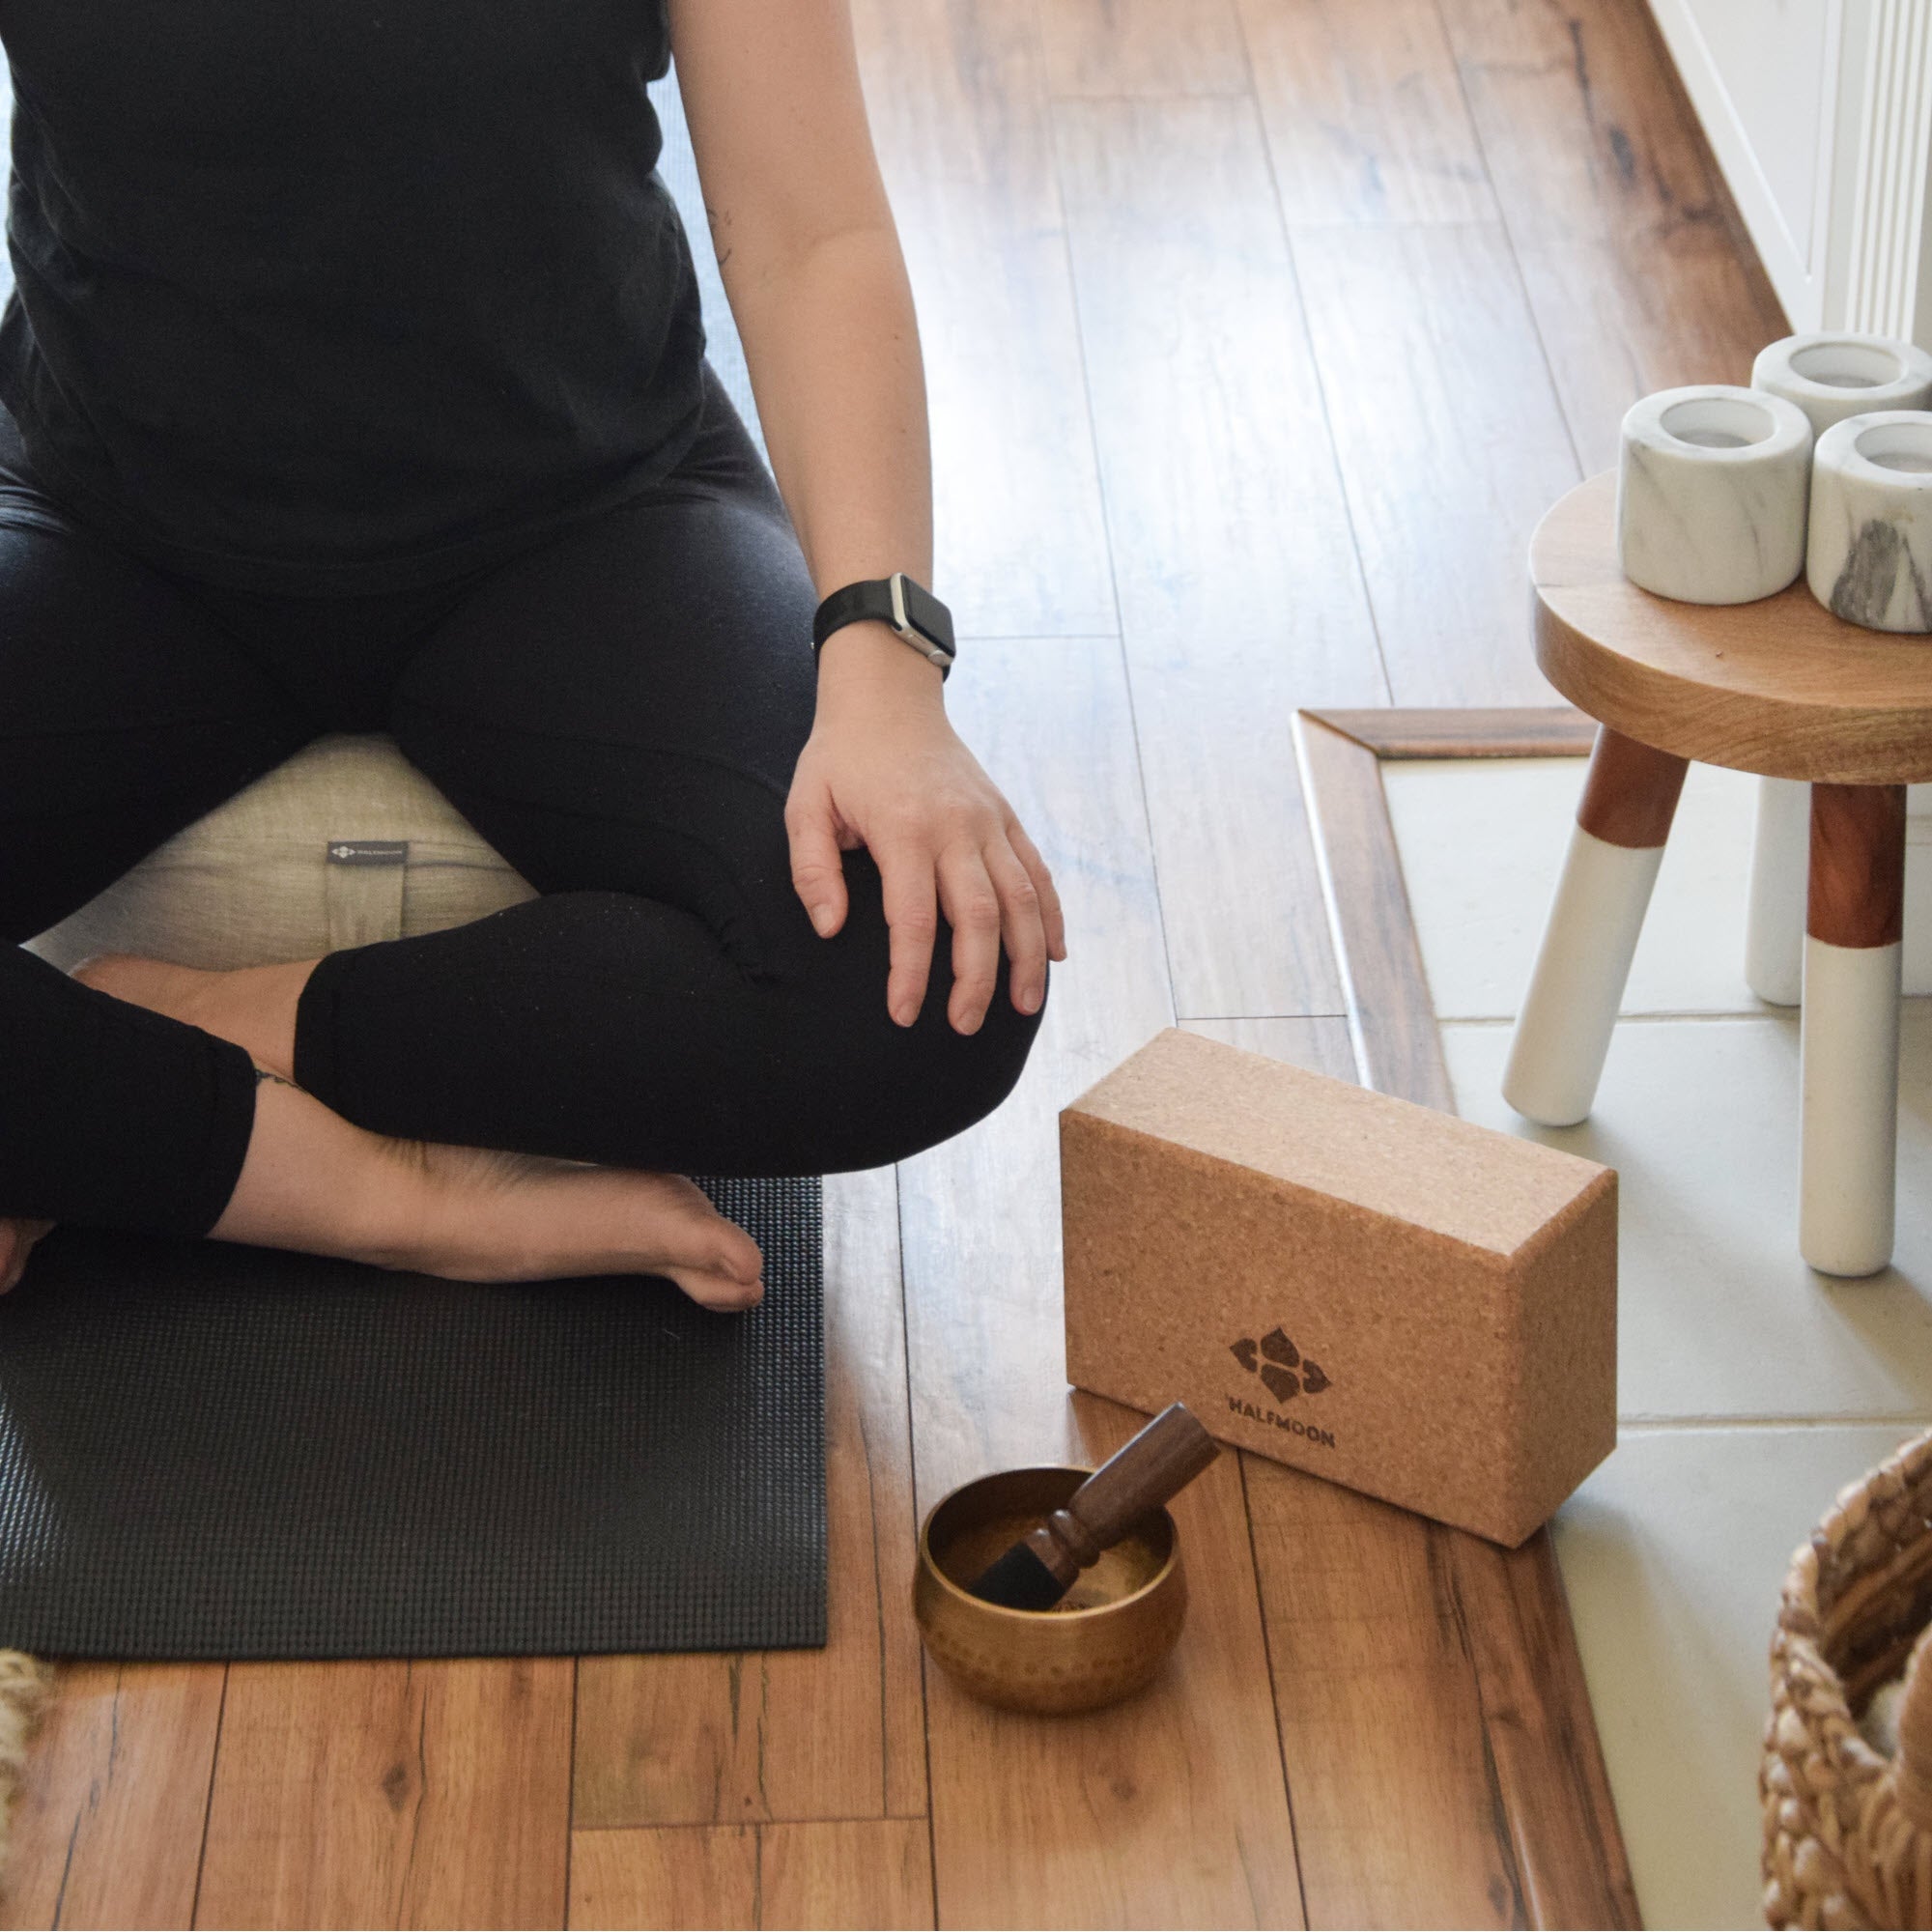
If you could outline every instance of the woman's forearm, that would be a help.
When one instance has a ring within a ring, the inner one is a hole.
[[[717,239],[774,469],[820,597],[851,582],[904,571],[929,585],[932,560],[931,472],[923,377],[912,299],[895,233],[889,225],[850,229],[826,238],[780,265],[746,261],[726,229]],[[880,625],[861,623],[828,640],[820,669],[829,689],[859,679],[914,692],[936,691],[938,673]]]
[[[923,379],[909,282],[868,132],[847,0],[669,0],[680,84],[724,284],[743,342],[771,459],[819,596],[900,570],[929,584],[932,557],[930,461]],[[885,1000],[895,1021],[912,1026],[923,1009],[941,915],[952,928],[948,1021],[962,1034],[977,1031],[994,995],[1003,952],[1011,959],[1011,999],[1024,1013],[1040,1009],[1048,957],[1065,957],[1063,922],[1049,872],[1010,807],[952,729],[940,700],[941,671],[879,622],[855,622],[833,634],[818,656],[816,718],[794,771],[784,813],[795,889],[815,928],[828,938],[843,930],[850,906],[842,854],[863,845],[873,859],[892,948]]]
[[[910,285],[868,129],[847,0],[669,0],[679,81],[723,279],[742,341],[774,470],[821,598],[847,584],[902,571],[929,584],[932,550],[930,460],[923,378]],[[878,624],[853,624],[827,643],[820,673],[865,662],[890,682],[937,689],[938,672]]]
[[[826,239],[790,261],[759,270],[747,263],[728,282],[772,464],[821,597],[853,581],[903,570],[926,582],[931,568],[931,478],[924,384],[912,298],[895,235],[890,227],[852,229]],[[735,255],[726,231],[720,247]]]

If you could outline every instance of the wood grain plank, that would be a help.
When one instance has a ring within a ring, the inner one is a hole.
[[[1453,1549],[1457,1600],[1479,1682],[1495,1785],[1507,1815],[1521,1892],[1530,1922],[1536,1925],[1637,1927],[1642,1921],[1551,1537],[1547,1528],[1510,1552],[1459,1532],[1440,1531]]]
[[[573,1818],[583,1831],[752,1820],[770,1814],[764,1784],[764,1653],[585,1657],[580,1660],[577,1738],[573,1768]],[[832,1583],[831,1617],[838,1620],[845,1591]],[[876,1788],[879,1769],[876,1759],[862,1776]],[[839,1561],[829,1575],[842,1579],[849,1572],[849,1561]],[[836,1510],[828,1517],[828,1531],[837,1541]],[[858,1709],[862,1720],[873,1715],[869,1702]],[[852,1715],[849,1698],[838,1715]]]
[[[1067,222],[1176,999],[1184,1013],[1336,1011],[1340,1002],[1324,940],[1302,911],[1314,902],[1316,880],[1293,759],[1282,754],[1296,703],[1375,704],[1387,696],[1323,415],[1322,401],[1252,102],[1063,102],[1055,111]]]
[[[1297,722],[1295,741],[1316,824],[1325,897],[1350,1029],[1363,1084],[1451,1112],[1454,1104],[1375,753],[1305,713]]]
[[[568,1849],[569,1760],[573,1664],[567,1658],[319,1663],[249,1663],[231,1666],[211,1804],[197,1926],[471,1925],[554,1926],[563,1923]]]
[[[933,435],[937,590],[952,604],[961,637],[1112,634],[1117,622],[1054,166],[1041,59],[1032,0],[854,0],[853,14],[875,144],[893,202],[919,312]]]
[[[929,1834],[923,1819],[869,1819],[745,1827],[579,1830],[574,1833],[569,1924],[574,1928],[908,1928],[933,1925]]]
[[[668,1928],[668,1932],[698,1932],[702,1929],[758,1926],[759,1845],[755,1827],[580,1830],[572,1833],[568,1924],[577,1932],[601,1932],[601,1928]]]
[[[54,1696],[28,1759],[26,1777],[16,1804],[0,1922],[6,1926],[138,1927],[186,1926],[191,1920],[226,1670],[221,1664],[122,1665],[109,1662],[79,1662],[59,1667]]]
[[[1012,641],[983,647],[984,675],[948,695],[955,720],[1047,857],[1066,910],[1069,959],[1053,970],[1040,1036],[1014,1094],[988,1121],[899,1168],[916,1468],[922,1515],[947,1489],[1004,1463],[1048,1462],[1073,1454],[1081,1444],[1065,1379],[1058,1259],[1058,1110],[1174,1020],[1120,645],[1087,639],[1045,654]]]
[[[1615,461],[1620,417],[1638,395],[1690,383],[1746,383],[1756,350],[1789,330],[1781,309],[1747,240],[1643,0],[1440,0],[1495,191],[1583,469],[1587,474]]]
[[[1234,0],[1039,0],[1039,19],[1050,91],[1057,97],[1123,97],[1163,98],[1246,94],[1251,90],[1247,54]]]
[[[1325,1926],[1511,1922],[1520,1906],[1514,1872],[1496,1843],[1479,1693],[1454,1607],[1438,1584],[1430,1526],[1423,1520],[1254,1455],[1241,1456],[1270,1643],[1270,1658],[1310,1924]],[[1356,1077],[1346,1019],[1190,1023],[1190,1028],[1341,1079]]]
[[[827,1406],[829,1627],[824,1651],[586,1658],[580,1663],[575,1767],[575,1822],[582,1829],[925,1813],[923,1690],[916,1634],[905,1617],[915,1543],[895,1175],[889,1170],[829,1178],[826,1184]]]
[[[932,1672],[929,1697],[934,1800],[934,1854],[942,1922],[969,1925],[1102,1926],[1293,1926],[1302,1923],[1294,1837],[1267,1691],[1267,1664],[1237,1456],[1225,1456],[1171,1505],[1190,1577],[1188,1623],[1166,1673],[1134,1700],[1072,1720],[1028,1718],[976,1703]],[[1146,1417],[1083,1395],[1069,1403],[1076,1442],[1065,1452],[1084,1463],[1100,1462],[1145,1424]]]
[[[1544,511],[1577,479],[1577,464],[1503,230],[1492,222],[1454,226],[1295,230],[1294,251],[1355,534],[1395,702],[1402,704],[1549,704],[1554,696],[1533,661],[1524,580],[1529,537]]]
[[[1491,1771],[1479,1687],[1467,1652],[1444,1541],[1453,1533],[1408,1513],[1263,1459],[1246,1457],[1248,1497],[1270,1637],[1270,1658],[1311,1926],[1505,1925],[1526,1921]]]
[[[1323,709],[1312,714],[1319,722],[1371,749],[1381,761],[1455,757],[1539,757],[1587,754],[1595,745],[1597,723],[1572,705],[1548,707],[1347,710]]]
[[[1322,1759],[1327,1783],[1312,1805],[1297,1786],[1297,1829],[1312,1920],[1327,1923],[1409,1922],[1417,1907],[1404,1896],[1433,1861],[1440,1866],[1445,1889],[1423,1914],[1434,1922],[1635,1925],[1636,1900],[1548,1530],[1514,1552],[1362,1498],[1304,1497],[1300,1486],[1251,1470],[1250,1492],[1290,1776],[1315,1743],[1294,1735],[1312,1696],[1324,1690],[1356,1749]],[[1369,1084],[1422,1104],[1455,1109],[1374,753],[1306,716],[1298,735],[1321,838],[1324,876],[1359,1061]],[[1431,1584],[1426,1604],[1416,1583],[1400,1616],[1378,1618],[1377,1605],[1403,1604],[1401,1590],[1305,1568],[1291,1576],[1267,1554],[1273,1525],[1286,1524],[1282,1550],[1305,1548],[1307,1510],[1340,1511],[1333,1541],[1380,1562],[1401,1551],[1407,1574]],[[1353,1660],[1319,1688],[1284,1677],[1296,1632],[1324,1617],[1342,1634],[1324,1654]],[[1357,1821],[1366,1816],[1412,1818],[1425,1853],[1418,1864],[1363,1862]],[[1421,1752],[1395,1749],[1378,1702],[1392,1681],[1407,1681]]]
[[[1443,1586],[1443,1531],[1425,1520],[1246,1452],[1240,1457],[1270,1643],[1270,1661],[1309,1923],[1318,1926],[1509,1923],[1587,1924],[1587,1918],[1540,1915],[1534,1908],[1570,1899],[1524,1900],[1510,1847],[1496,1835],[1496,1787],[1488,1771],[1486,1716],[1456,1593]],[[1347,1020],[1329,1019],[1191,1022],[1188,1028],[1342,1079],[1356,1077]]]
[[[1150,855],[1133,765],[1126,693],[1118,656],[1097,646],[1052,657],[1010,648],[961,702],[964,724],[1043,846],[1067,905],[1072,958],[1056,974],[1039,1042],[1015,1096],[986,1123],[900,1168],[915,1434],[922,1508],[958,1482],[998,1464],[1102,1459],[1144,1419],[1065,1388],[1056,1186],[1058,1109],[1171,1019]],[[977,1705],[927,1671],[936,1888],[941,1922],[972,1924],[1295,1924],[1300,1917],[1292,1826],[1266,1687],[1266,1662],[1236,1463],[1225,1458],[1175,1504],[1193,1589],[1188,1627],[1169,1672],[1140,1698],[1074,1721],[1026,1719]]]
[[[774,1927],[907,1928],[933,1926],[934,1920],[929,1830],[923,1818],[768,1826],[760,1831],[759,1925]]]
[[[1561,1895],[1524,1900],[1511,1851],[1498,1840],[1483,1701],[1455,1591],[1445,1589],[1440,1572],[1445,1533],[1421,1519],[1259,1457],[1241,1457],[1270,1644],[1270,1660],[1310,1924],[1326,1926],[1483,1923],[1585,1924],[1588,1918],[1538,1909],[1575,1903]],[[1331,1019],[1193,1023],[1191,1029],[1341,1078],[1356,1077],[1347,1021]]]
[[[1496,211],[1454,57],[1434,0],[1239,0],[1256,88],[1287,221],[1292,225],[1399,221],[1463,221],[1494,217]]]

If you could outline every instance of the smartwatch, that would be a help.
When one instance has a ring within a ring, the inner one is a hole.
[[[855,582],[829,595],[817,609],[813,625],[813,645],[815,653],[836,631],[857,621],[879,620],[947,675],[956,656],[952,617],[947,606],[902,571],[884,579]]]

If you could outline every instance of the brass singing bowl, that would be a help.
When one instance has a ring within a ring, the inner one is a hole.
[[[1151,1513],[1080,1577],[1059,1606],[1047,1611],[1014,1610],[972,1596],[966,1585],[1050,1513],[1066,1502],[1091,1470],[1056,1466],[1014,1469],[979,1479],[952,1492],[930,1512],[921,1532],[913,1597],[914,1613],[926,1650],[945,1674],[972,1696],[1005,1708],[1041,1714],[1063,1714],[1100,1708],[1139,1690],[1158,1674],[1179,1639],[1188,1596],[1174,1522],[1165,1508]]]

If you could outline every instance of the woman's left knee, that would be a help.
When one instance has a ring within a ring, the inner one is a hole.
[[[950,1139],[987,1117],[1006,1100],[1020,1078],[1039,1028],[1040,1014],[1021,1014],[1007,998],[1004,964],[1000,991],[977,1032],[959,1035],[947,1018],[948,984],[931,986],[918,1020],[909,1028],[897,1027],[885,1010],[882,982],[872,988],[865,1011],[848,1017],[844,1069],[856,1104],[846,1114],[855,1143],[841,1166],[874,1166],[910,1156]]]
[[[933,1022],[927,1038],[930,1066],[915,1069],[913,1077],[916,1088],[923,1071],[928,1089],[923,1104],[934,1131],[925,1146],[950,1137],[986,1118],[1008,1098],[1020,1078],[1039,1028],[1040,1012],[1026,1016],[1013,1008],[1006,991],[1007,974],[1003,958],[1000,989],[980,1028],[970,1035],[956,1033],[946,1016],[946,1000],[928,1001]]]

